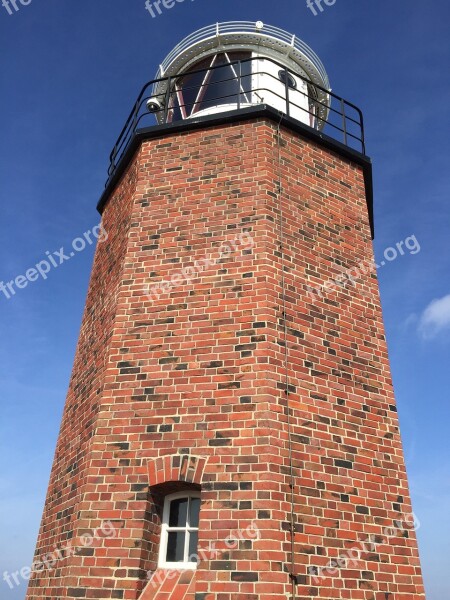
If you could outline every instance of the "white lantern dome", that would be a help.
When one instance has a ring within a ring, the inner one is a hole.
[[[324,66],[312,49],[297,37],[278,28],[266,25],[261,21],[253,22],[240,21],[215,24],[199,30],[185,38],[169,54],[162,63],[156,76],[151,98],[147,102],[148,109],[155,114],[159,123],[172,122],[264,104],[272,107],[303,123],[320,130],[326,123],[330,105],[330,85]]]

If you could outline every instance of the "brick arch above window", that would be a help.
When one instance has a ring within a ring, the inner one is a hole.
[[[207,461],[207,457],[196,456],[188,454],[175,454],[162,457],[149,461],[148,465],[149,473],[149,483],[150,487],[157,486],[164,484],[185,482],[183,483],[201,486],[205,467]]]

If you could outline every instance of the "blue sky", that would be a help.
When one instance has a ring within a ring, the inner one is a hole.
[[[10,16],[0,3],[0,249],[0,281],[10,281],[30,268],[96,225],[100,219],[94,208],[104,185],[109,152],[143,83],[152,78],[161,60],[183,36],[215,21],[259,19],[297,34],[317,52],[327,68],[334,91],[362,108],[366,119],[367,151],[374,163],[376,254],[381,261],[385,249],[414,234],[420,244],[421,252],[400,256],[379,270],[381,295],[414,508],[422,525],[418,532],[428,600],[443,600],[450,597],[447,561],[450,535],[449,394],[447,380],[450,344],[449,159],[450,46],[448,40],[449,4],[444,0],[413,2],[406,0],[340,0],[315,17],[306,6],[306,0],[227,0],[186,0],[154,19],[145,11],[144,0],[34,0]],[[87,248],[8,300],[0,292],[0,573],[17,570],[31,562],[77,339],[93,255],[93,245]],[[0,580],[1,600],[23,600],[26,584],[12,591]]]

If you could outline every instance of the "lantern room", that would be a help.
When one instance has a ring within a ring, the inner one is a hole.
[[[324,66],[313,50],[297,37],[277,28],[258,21],[221,23],[206,27],[190,35],[178,44],[160,65],[151,95],[147,102],[147,110],[154,113],[159,123],[169,123],[264,104],[272,107],[303,123],[320,130],[325,126],[330,104],[330,85]]]

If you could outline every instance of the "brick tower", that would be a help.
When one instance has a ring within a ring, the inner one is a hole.
[[[30,582],[27,599],[226,600],[332,599],[412,600],[425,598],[384,332],[376,274],[373,269],[371,164],[365,153],[361,112],[331,92],[325,69],[311,49],[293,35],[261,23],[238,22],[207,27],[180,43],[163,63],[155,80],[144,87],[111,155],[110,176],[99,206],[107,239],[98,245]]]

